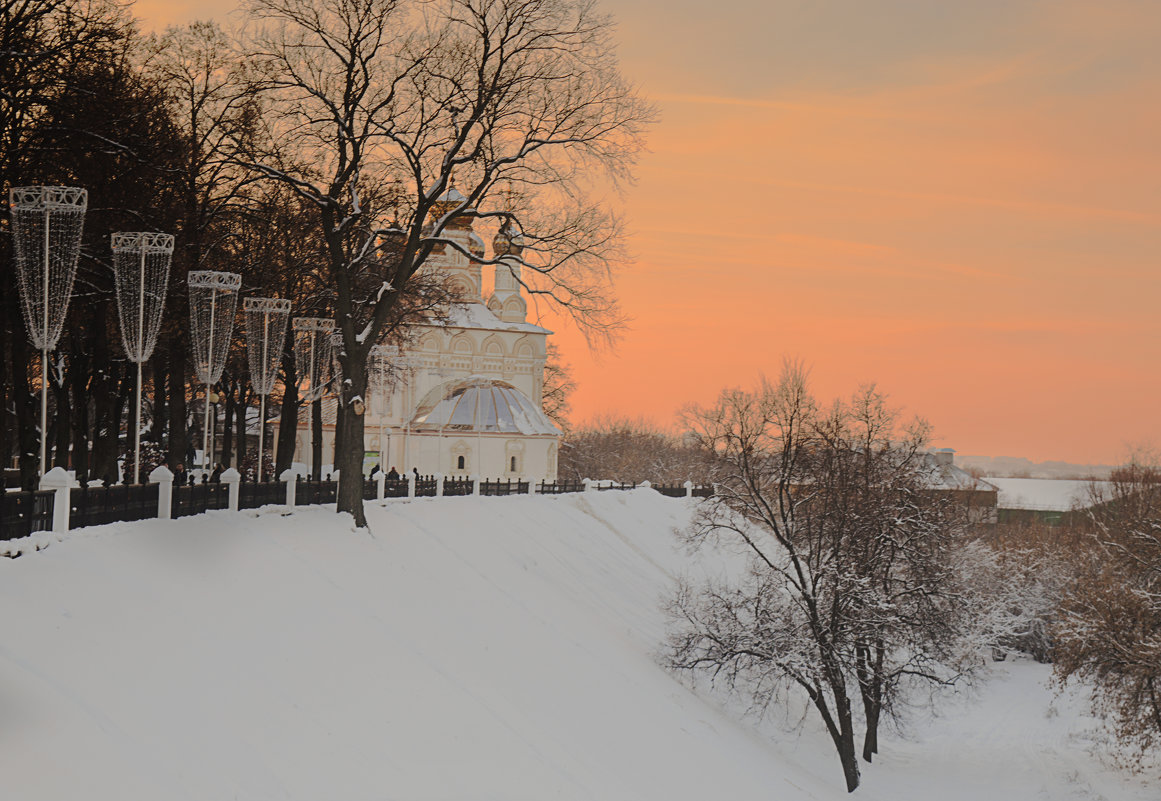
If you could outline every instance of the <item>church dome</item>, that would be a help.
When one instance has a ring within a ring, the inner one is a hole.
[[[497,259],[507,255],[520,256],[524,245],[524,238],[513,218],[507,218],[493,240],[493,250]]]
[[[431,208],[430,217],[432,223],[454,210],[468,199],[453,185],[449,185],[448,189],[434,201]],[[447,224],[447,229],[471,230],[472,224],[472,219],[476,214],[476,210],[470,206],[465,208],[459,216]]]
[[[428,430],[558,436],[560,432],[552,422],[534,402],[508,382],[473,376],[466,379],[449,382],[435,388],[420,403],[410,423],[412,430]]]
[[[482,238],[474,232],[469,232],[469,239],[468,250],[477,258],[482,260],[485,256],[485,244]]]

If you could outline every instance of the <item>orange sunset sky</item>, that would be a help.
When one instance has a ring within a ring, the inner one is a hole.
[[[646,417],[669,426],[681,405],[711,401],[720,389],[777,372],[784,356],[800,357],[811,366],[815,390],[823,400],[847,394],[862,382],[874,381],[908,412],[922,414],[936,426],[937,443],[966,453],[1114,463],[1130,445],[1160,444],[1161,342],[1161,3],[1156,0],[675,0],[606,0],[604,7],[618,18],[622,68],[660,108],[660,118],[624,203],[635,261],[619,272],[616,289],[632,325],[615,351],[593,357],[578,334],[558,326],[557,340],[578,381],[573,418],[582,421],[603,412]],[[234,0],[138,0],[136,12],[148,28],[205,17],[227,21]]]

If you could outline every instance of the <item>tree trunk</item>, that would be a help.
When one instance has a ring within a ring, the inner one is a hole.
[[[62,376],[63,381],[59,384],[54,382],[50,386],[52,396],[54,403],[52,414],[54,437],[54,446],[51,464],[55,467],[59,466],[67,470],[70,466],[70,446],[72,430],[71,407],[68,401],[69,387],[69,379]]]
[[[0,468],[6,469],[12,464],[12,447],[15,424],[13,416],[9,414],[10,403],[9,380],[9,372],[8,368],[10,355],[4,344],[13,335],[4,328],[0,326]],[[0,479],[0,490],[4,489],[4,481]]]
[[[238,401],[235,405],[235,426],[237,442],[237,469],[241,472],[246,468],[247,442],[247,433],[246,418],[249,405],[252,400],[252,393],[247,393],[244,386],[239,382]]]
[[[337,511],[351,513],[358,527],[366,527],[366,519],[363,505],[362,466],[364,451],[364,439],[365,415],[355,408],[353,402],[357,398],[365,405],[367,382],[366,358],[362,348],[352,348],[347,351],[349,355],[343,365],[344,384],[341,389],[341,403],[347,413],[342,416],[341,438],[337,440],[336,455],[336,466],[340,471],[340,479],[337,501]]]
[[[847,792],[853,792],[860,785],[860,778],[852,716],[849,703],[839,702],[840,743],[836,743],[843,769]]]
[[[322,403],[320,398],[311,404],[310,413],[312,417],[311,425],[312,439],[310,444],[311,452],[311,479],[318,482],[321,478],[322,472],[321,466],[323,452],[322,441],[323,437],[322,426]]]
[[[233,457],[234,437],[235,388],[237,382],[230,380],[226,385],[226,392],[221,455],[220,461],[224,468],[231,466]]]
[[[186,371],[186,358],[180,337],[175,337],[170,352],[169,407],[169,438],[168,465],[171,470],[176,470],[179,464],[188,469],[194,466],[187,462],[189,443],[187,424]]]
[[[870,763],[874,754],[879,752],[877,734],[882,715],[884,679],[882,673],[885,656],[885,647],[879,643],[875,649],[874,661],[869,660],[869,650],[865,649],[863,654],[868,660],[868,666],[865,672],[860,670],[859,682],[866,720],[866,729],[864,737],[863,759]]]
[[[150,439],[160,446],[164,440],[167,428],[167,404],[166,400],[167,384],[167,378],[164,358],[153,358],[152,363],[153,380],[152,384],[153,396],[153,404],[149,427]]]
[[[279,478],[285,470],[289,469],[293,461],[297,434],[299,404],[295,377],[290,356],[285,352],[282,361],[282,369],[285,380],[279,420],[279,431],[274,476]]]
[[[28,340],[25,336],[15,336],[12,340],[14,401],[16,409],[16,429],[19,451],[20,483],[22,489],[31,490],[37,488],[39,473],[39,406],[29,378],[31,350]],[[11,293],[13,300],[10,306],[15,307],[15,293]],[[16,307],[15,314],[20,315],[20,310]]]
[[[89,402],[87,388],[89,384],[91,364],[87,354],[76,353],[73,357],[71,366],[75,372],[71,382],[73,462],[77,480],[83,484],[87,481],[89,469]]]

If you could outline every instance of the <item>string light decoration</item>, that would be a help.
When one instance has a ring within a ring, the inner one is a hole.
[[[87,190],[75,187],[33,186],[10,188],[9,197],[18,287],[24,319],[33,345],[41,351],[40,474],[46,473],[46,450],[48,389],[48,352],[56,347],[62,330],[72,292],[87,206]]]
[[[307,426],[306,455],[308,474],[313,474],[313,424],[310,404],[322,398],[325,393],[333,366],[332,349],[332,336],[335,326],[334,319],[297,317],[292,319],[293,343],[300,397],[307,405]]]
[[[142,364],[149,359],[156,345],[164,307],[175,238],[169,234],[144,232],[117,232],[111,236],[116,293],[123,345],[128,358],[137,365],[137,384],[134,444],[134,484],[140,484],[140,439],[142,404]]]
[[[247,351],[251,381],[255,391],[260,397],[259,437],[258,446],[257,481],[261,483],[264,453],[265,411],[267,397],[272,391],[276,380],[278,367],[285,343],[286,325],[291,309],[291,300],[278,298],[246,298],[243,302],[244,321],[247,340]]]
[[[223,371],[232,335],[241,281],[241,274],[215,271],[191,271],[188,276],[190,306],[191,336],[195,370],[199,379],[205,386],[202,469],[207,471],[209,462],[210,395],[212,385],[219,380]]]

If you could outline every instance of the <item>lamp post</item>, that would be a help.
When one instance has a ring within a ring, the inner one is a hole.
[[[142,364],[150,358],[157,341],[167,288],[172,254],[174,249],[174,237],[168,234],[141,232],[112,234],[116,294],[124,348],[129,359],[137,365],[133,484],[140,484],[140,441],[142,402]]]
[[[41,405],[39,467],[41,476],[47,472],[46,446],[47,424],[48,352],[54,349],[61,334],[73,288],[87,202],[87,190],[74,187],[32,186],[12,188],[9,194],[17,278],[23,316],[33,345],[41,351]]]
[[[288,299],[272,298],[246,298],[243,304],[251,382],[260,399],[259,436],[256,480],[261,483],[264,454],[265,410],[267,397],[273,389],[285,341],[287,319],[291,309],[291,303]]]
[[[241,274],[213,271],[191,271],[187,279],[190,300],[191,337],[195,369],[200,380],[205,386],[202,470],[208,469],[210,441],[210,421],[211,387],[221,378],[231,339],[241,280]]]
[[[307,428],[306,459],[309,478],[313,476],[313,425],[311,404],[320,399],[325,392],[333,362],[331,354],[331,336],[334,331],[334,320],[327,318],[315,318],[297,317],[292,319],[293,343],[297,376],[300,385],[299,396],[306,400],[307,414]]]

